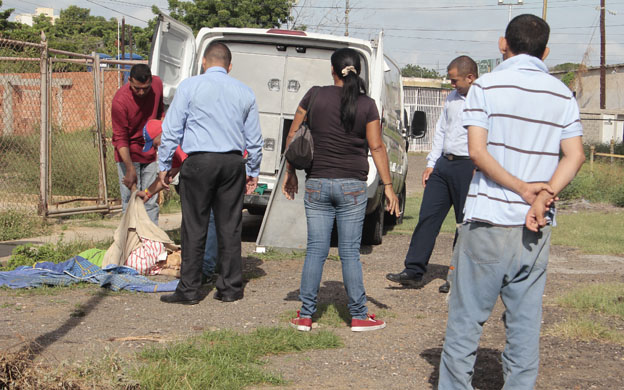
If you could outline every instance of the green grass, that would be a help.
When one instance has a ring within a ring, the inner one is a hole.
[[[559,337],[589,342],[598,341],[615,343],[624,345],[624,332],[615,330],[598,322],[593,319],[584,317],[580,318],[576,317],[571,317],[564,322],[556,324],[546,333]]]
[[[32,214],[13,210],[0,212],[0,241],[4,241],[17,239],[25,237],[33,237],[43,234],[49,230],[49,227],[42,218]]]
[[[594,169],[591,173],[589,162],[585,163],[575,178],[558,196],[563,200],[569,200],[584,199],[591,202],[598,203],[608,203],[620,207],[624,207],[624,168],[621,163],[609,164],[606,159],[594,162]]]
[[[102,241],[86,241],[78,240],[70,242],[66,242],[60,241],[55,244],[50,243],[39,246],[29,244],[17,246],[9,259],[6,270],[12,270],[19,266],[31,266],[38,262],[42,262],[47,261],[55,263],[59,263],[67,260],[83,251],[91,248],[106,249],[111,245],[113,239]]]
[[[95,134],[93,129],[86,129],[69,133],[62,132],[59,127],[54,124],[51,136],[51,182],[53,195],[90,196],[98,196],[99,154],[95,141]],[[38,194],[40,169],[39,163],[40,143],[39,132],[37,128],[31,135],[13,135],[0,137],[0,144],[3,150],[0,167],[0,175],[12,178],[6,181],[6,190],[12,193],[21,193]],[[112,147],[108,145],[106,162],[107,170],[107,184],[109,197],[119,197],[119,182],[117,176],[117,170]]]
[[[624,255],[624,240],[620,239],[624,236],[624,208],[622,211],[610,212],[581,211],[577,213],[557,214],[557,225],[552,231],[552,244],[579,248],[582,252],[586,253],[612,255]],[[418,215],[422,199],[422,194],[407,198],[403,224],[395,226],[387,233],[392,234],[412,234],[418,221]],[[455,220],[454,211],[452,206],[441,228],[441,232],[448,233],[455,233]]]
[[[394,226],[388,233],[393,234],[412,234],[418,222],[419,212],[422,200],[422,194],[417,194],[407,198],[406,201],[403,224]],[[452,206],[444,221],[440,231],[446,233],[455,233],[456,227],[454,209]]]
[[[326,331],[320,331],[309,334],[300,332],[289,328],[259,328],[251,333],[243,334],[227,330],[212,332],[206,332],[201,336],[166,346],[148,348],[140,354],[140,362],[129,375],[140,384],[141,389],[225,389],[229,390],[242,389],[251,385],[269,384],[276,385],[286,383],[280,376],[263,370],[264,357],[278,354],[341,347],[342,343],[338,336]]]
[[[160,207],[160,214],[176,213],[181,211],[181,201],[178,193],[173,189],[168,190],[170,191],[162,191],[161,193],[164,198],[164,202]]]
[[[250,255],[263,261],[271,260],[276,261],[280,260],[303,259],[305,258],[305,251],[291,250],[281,250],[273,248],[269,248],[263,253],[254,253]]]
[[[587,285],[569,292],[556,299],[556,304],[566,309],[570,314],[566,321],[557,324],[549,330],[550,334],[560,337],[586,341],[597,341],[617,343],[624,345],[624,332],[621,327],[624,323],[624,283],[603,283]]]
[[[624,210],[620,211],[606,213],[602,212],[596,212],[582,211],[572,214],[563,214],[559,213],[557,216],[557,226],[552,229],[552,235],[551,244],[558,245],[575,247],[579,248],[582,252],[596,254],[624,255],[624,240],[621,239],[624,235]]]
[[[608,315],[612,315],[624,320],[624,283],[605,283],[599,284],[589,285],[572,291],[559,298],[557,302],[560,306],[586,311],[593,311]]]

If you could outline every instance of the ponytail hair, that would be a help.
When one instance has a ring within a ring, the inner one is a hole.
[[[353,128],[355,121],[357,110],[357,102],[359,95],[366,94],[366,89],[364,81],[360,76],[361,68],[361,64],[359,55],[355,50],[348,48],[343,48],[335,51],[331,57],[331,63],[335,73],[339,79],[343,81],[340,112],[341,116],[341,122],[346,131],[350,132]]]

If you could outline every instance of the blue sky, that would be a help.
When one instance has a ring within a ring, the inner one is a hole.
[[[366,39],[374,38],[382,28],[385,34],[384,43],[386,52],[402,66],[411,63],[444,71],[448,63],[457,56],[464,54],[479,60],[500,57],[497,47],[497,38],[501,36],[508,21],[509,5],[498,6],[497,0],[349,0],[349,36]],[[598,65],[600,56],[599,9],[600,0],[548,0],[547,20],[551,27],[550,49],[551,54],[545,63],[550,66],[565,62],[584,62],[590,66]],[[108,18],[125,16],[127,23],[145,26],[147,20],[153,17],[150,8],[153,3],[166,12],[167,0],[4,0],[2,9],[15,8],[15,13],[32,13],[36,7],[53,7],[57,15],[62,8],[74,5],[91,9],[91,14]],[[345,32],[345,0],[299,0],[293,11],[298,24],[305,24],[309,31],[341,35]],[[606,0],[606,26],[607,45],[607,64],[624,63],[624,45],[620,43],[624,37],[624,0]],[[523,5],[512,5],[512,17],[525,12],[542,16],[543,0],[525,0]],[[517,3],[517,0],[505,0],[504,3]]]

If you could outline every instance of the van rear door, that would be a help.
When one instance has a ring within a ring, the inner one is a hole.
[[[290,121],[284,120],[293,118],[298,104],[310,87],[317,85],[325,85],[333,83],[330,73],[330,58],[332,51],[312,48],[304,48],[305,40],[298,47],[286,45],[277,37],[267,35],[254,43],[250,40],[242,42],[228,41],[227,35],[224,40],[232,52],[232,60],[233,66],[230,75],[246,84],[253,90],[257,100],[263,137],[265,142],[260,170],[261,174],[274,175],[279,168],[281,158]]]
[[[280,136],[282,117],[282,93],[284,86],[283,79],[285,64],[285,54],[277,50],[275,44],[260,44],[252,42],[229,42],[225,39],[224,43],[228,45],[232,53],[232,68],[230,75],[246,84],[253,90],[256,97],[259,112],[260,124],[264,141],[263,154],[260,169],[261,174],[274,175],[280,164]]]
[[[192,75],[192,68],[195,57],[195,40],[192,29],[186,25],[166,15],[160,14],[155,28],[155,32],[152,43],[149,65],[153,74],[158,76],[162,79],[163,85],[163,100],[166,105],[170,104],[177,88],[180,82]]]

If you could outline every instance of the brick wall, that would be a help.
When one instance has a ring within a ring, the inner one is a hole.
[[[92,72],[58,72],[52,74],[49,100],[51,108],[50,120],[54,129],[66,132],[95,128],[95,117],[94,77]],[[24,135],[39,133],[41,116],[40,75],[33,73],[9,73],[0,75],[0,135]],[[112,99],[118,88],[118,73],[114,71],[104,72],[104,83],[105,125],[108,130],[111,126],[110,112]]]

